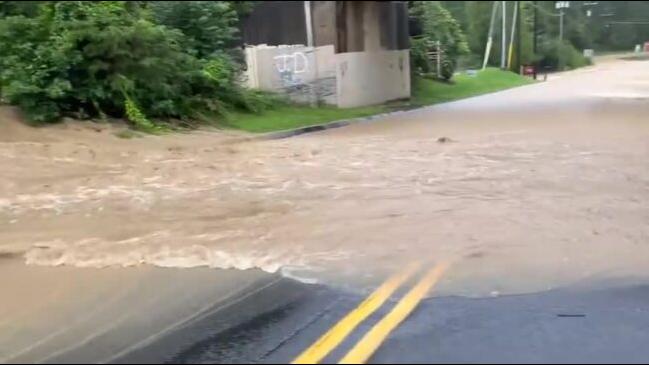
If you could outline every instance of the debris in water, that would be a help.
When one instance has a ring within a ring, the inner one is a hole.
[[[557,314],[557,317],[562,318],[583,318],[587,316],[584,314]]]

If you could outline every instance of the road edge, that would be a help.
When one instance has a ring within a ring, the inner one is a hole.
[[[444,102],[409,108],[398,109],[391,111],[376,114],[368,116],[339,120],[290,129],[264,133],[258,135],[254,135],[249,139],[256,140],[274,140],[295,137],[300,135],[314,133],[361,123],[371,122],[375,120],[402,114],[420,111],[429,108],[436,107],[466,100],[513,90],[516,89],[540,84],[544,82],[537,81],[527,84],[515,86],[495,91],[466,97]]]

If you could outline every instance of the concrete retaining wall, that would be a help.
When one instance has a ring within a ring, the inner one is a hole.
[[[382,103],[391,100],[410,97],[409,50],[381,50],[335,54],[333,45],[317,47],[296,46],[271,46],[261,45],[246,48],[246,58],[248,67],[246,81],[248,87],[286,94],[291,100],[301,103],[322,103],[344,107],[352,107]]]
[[[333,45],[314,48],[302,46],[271,46],[246,47],[246,57],[248,66],[247,75],[247,87],[286,94],[292,100],[301,103],[310,103],[314,102],[337,105],[336,64]]]
[[[336,55],[337,71],[336,69],[338,106],[343,108],[377,104],[391,100],[407,98],[410,96],[410,67],[408,50],[383,51],[342,53]]]

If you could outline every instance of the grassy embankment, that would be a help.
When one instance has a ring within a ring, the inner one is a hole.
[[[243,113],[235,113],[231,115],[227,123],[229,127],[255,133],[259,133],[290,129],[341,120],[368,116],[399,109],[417,107],[429,105],[456,100],[528,84],[533,82],[530,78],[524,77],[517,74],[496,69],[487,69],[472,76],[465,74],[456,75],[451,83],[438,82],[429,79],[417,78],[413,80],[412,96],[409,101],[367,107],[343,109],[325,106],[314,108],[308,106],[284,105],[259,114]]]

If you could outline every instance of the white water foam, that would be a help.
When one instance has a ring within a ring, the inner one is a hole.
[[[142,265],[149,265],[167,268],[190,268],[205,267],[217,269],[235,269],[240,270],[259,269],[268,273],[277,274],[308,284],[318,284],[317,274],[322,271],[319,265],[326,261],[344,260],[350,256],[346,252],[307,252],[300,249],[276,249],[271,250],[257,247],[226,248],[204,243],[184,245],[152,244],[151,242],[166,240],[171,237],[170,232],[160,231],[146,236],[130,238],[125,240],[109,242],[98,238],[83,239],[72,243],[61,240],[55,240],[36,243],[24,251],[24,258],[27,265],[50,266],[68,266],[85,268],[134,267]],[[200,235],[187,237],[188,241],[223,239],[237,234],[235,233]]]

